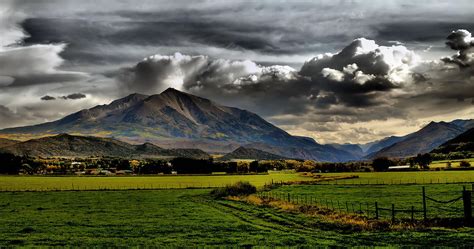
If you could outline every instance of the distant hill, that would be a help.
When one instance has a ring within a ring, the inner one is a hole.
[[[0,139],[0,148],[12,145],[18,143],[19,141],[9,139],[1,138]]]
[[[440,146],[432,151],[434,153],[440,153],[447,154],[451,152],[474,152],[474,128],[472,128],[450,140],[444,143]]]
[[[369,155],[373,153],[377,152],[392,145],[405,139],[407,137],[405,136],[392,136],[384,138],[383,139],[372,142],[368,147],[365,152],[365,155]]]
[[[277,155],[271,153],[256,149],[252,148],[240,147],[230,153],[227,154],[220,158],[218,159],[225,161],[225,160],[240,159],[244,159],[263,160],[270,160],[285,159],[285,157]]]
[[[64,133],[98,136],[111,137],[127,142],[140,143],[149,142],[165,148],[192,148],[201,149],[211,152],[227,153],[239,147],[249,144],[259,144],[278,151],[279,155],[324,161],[344,161],[357,159],[350,154],[328,145],[322,145],[309,138],[293,136],[273,125],[257,115],[248,111],[220,105],[210,100],[169,88],[162,93],[150,96],[138,94],[133,94],[106,105],[102,105],[80,111],[56,121],[37,125],[0,130],[0,134],[45,135],[54,135]],[[298,155],[290,155],[290,151],[295,151]]]
[[[447,141],[459,135],[465,131],[464,128],[454,124],[445,122],[432,122],[427,125],[418,131],[405,136],[404,139],[367,156],[370,158],[383,157],[404,157],[416,155],[419,153],[426,153],[431,151],[435,148]]]
[[[332,146],[337,149],[345,151],[349,153],[355,158],[362,158],[365,154],[365,153],[361,147],[357,144],[329,144]]]
[[[23,156],[44,157],[81,157],[98,156],[129,157],[180,157],[203,158],[209,158],[208,154],[200,150],[194,149],[189,149],[172,150],[164,149],[150,143],[146,143],[141,145],[134,145],[113,139],[87,136],[76,136],[64,134],[59,135],[30,140],[23,142],[0,148],[0,152],[5,152]]]

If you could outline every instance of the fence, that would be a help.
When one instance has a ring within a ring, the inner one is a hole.
[[[409,220],[413,221],[422,219],[424,220],[438,218],[453,218],[452,213],[457,218],[464,218],[466,224],[473,224],[473,218],[472,209],[473,203],[474,183],[473,190],[467,190],[464,186],[462,191],[456,192],[460,195],[450,200],[442,200],[427,194],[424,185],[421,190],[421,201],[419,206],[412,205],[408,207],[402,205],[390,204],[385,203],[384,205],[378,202],[368,203],[370,202],[359,202],[343,201],[324,198],[318,198],[312,195],[286,193],[280,192],[263,191],[258,193],[259,197],[270,199],[280,200],[299,205],[319,206],[318,207],[340,212],[356,214],[375,219],[389,219],[393,221],[397,220]],[[438,210],[444,210],[446,215],[439,216]],[[456,206],[454,204],[463,204]]]

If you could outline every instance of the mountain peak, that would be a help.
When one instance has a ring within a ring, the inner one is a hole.
[[[187,94],[183,92],[171,87],[168,88],[162,92],[161,91],[160,95],[165,94]]]

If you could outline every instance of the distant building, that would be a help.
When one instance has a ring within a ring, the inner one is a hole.
[[[389,166],[388,170],[403,170],[410,169],[410,165],[403,165],[399,166]]]

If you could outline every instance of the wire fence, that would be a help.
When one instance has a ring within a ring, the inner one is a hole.
[[[427,193],[425,186],[421,187],[420,198],[420,202],[416,205],[412,205],[408,206],[404,203],[391,203],[351,201],[344,201],[328,198],[322,198],[309,194],[298,194],[281,192],[263,191],[258,193],[259,197],[271,200],[278,200],[283,201],[297,205],[302,205],[315,206],[334,211],[359,215],[372,219],[408,220],[421,220],[441,218],[464,218],[468,223],[472,223],[472,210],[473,202],[472,193],[474,193],[474,184],[473,189],[468,191],[464,186],[463,190],[456,191]],[[450,197],[446,199],[448,192]]]

